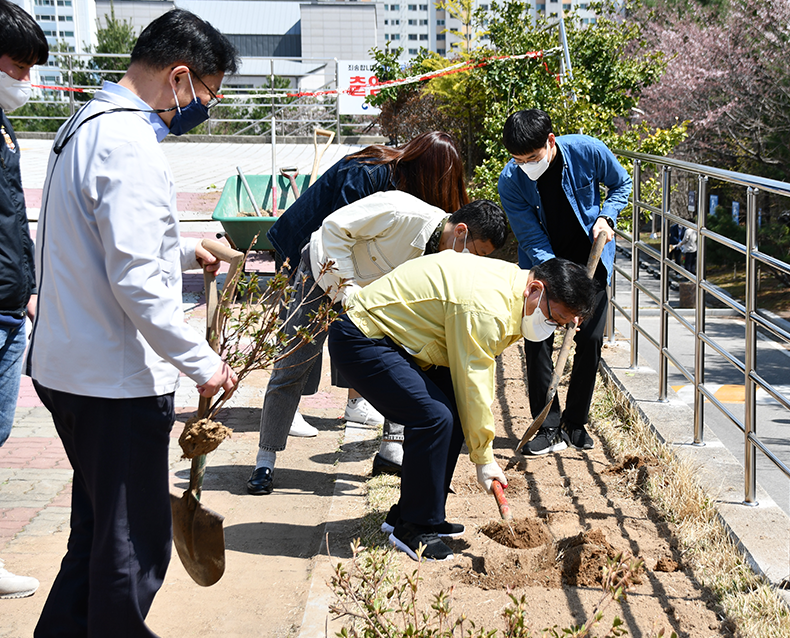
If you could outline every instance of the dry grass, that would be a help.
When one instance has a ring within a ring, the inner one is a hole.
[[[610,452],[619,460],[630,455],[638,455],[648,464],[657,466],[660,470],[651,472],[644,488],[647,495],[665,519],[673,524],[687,562],[699,582],[711,590],[717,598],[721,610],[736,627],[736,635],[745,638],[773,638],[777,636],[790,636],[790,614],[767,580],[755,574],[725,528],[712,501],[696,481],[696,473],[691,464],[676,457],[669,446],[662,444],[628,401],[612,384],[605,380],[596,390],[592,426],[605,441]]]
[[[400,477],[389,475],[380,475],[367,481],[366,485],[367,493],[367,510],[362,522],[360,533],[360,541],[364,547],[390,547],[387,538],[382,532],[380,528],[391,506],[398,500],[400,488]]]

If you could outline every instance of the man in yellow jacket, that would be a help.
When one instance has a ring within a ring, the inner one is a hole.
[[[465,439],[479,482],[490,493],[492,481],[508,482],[493,457],[494,419],[491,409],[495,392],[495,357],[521,338],[541,340],[558,326],[580,322],[592,312],[595,289],[582,267],[562,259],[550,260],[530,270],[522,270],[516,264],[448,251],[407,262],[352,296],[345,316],[330,327],[329,350],[336,367],[381,414],[405,427],[400,500],[390,513],[383,529],[393,529],[389,540],[416,560],[419,544],[424,545],[423,559],[449,560],[453,552],[438,537],[461,535],[463,526],[445,521],[445,502],[459,452]]]

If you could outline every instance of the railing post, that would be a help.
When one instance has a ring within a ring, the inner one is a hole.
[[[756,502],[756,449],[749,436],[756,433],[756,387],[751,375],[756,365],[756,324],[751,316],[756,313],[757,305],[756,289],[757,285],[757,270],[753,255],[757,248],[757,189],[749,186],[747,193],[746,273],[745,306],[745,365],[744,438],[745,504],[755,506]]]
[[[669,274],[667,265],[669,241],[669,222],[666,216],[670,209],[671,168],[663,164],[662,172],[661,249],[659,311],[659,361],[658,365],[659,383],[659,401],[663,402],[667,400],[667,387],[668,359],[665,353],[667,346],[669,316],[665,307],[669,302]]]
[[[66,58],[68,61],[68,70],[67,74],[68,78],[68,87],[71,89],[75,88],[73,81],[73,56],[67,53]],[[68,91],[69,97],[69,104],[70,116],[74,115],[76,111],[75,106],[75,94],[73,90]]]
[[[693,445],[704,446],[704,405],[705,397],[700,391],[700,387],[704,384],[705,374],[704,358],[706,353],[704,343],[700,337],[705,331],[705,294],[699,283],[706,279],[705,262],[705,240],[701,233],[706,226],[708,201],[708,176],[698,175],[697,223],[697,229],[696,288],[695,329],[694,336],[695,340],[694,369],[694,436]]]
[[[631,269],[632,278],[631,295],[630,358],[630,368],[635,370],[638,366],[638,332],[636,328],[639,316],[639,296],[636,284],[639,276],[639,264],[637,244],[640,238],[641,220],[641,210],[640,206],[641,198],[641,160],[635,159],[633,166],[633,186],[632,195],[633,199],[632,218]]]
[[[336,97],[336,130],[335,143],[340,144],[341,130],[340,97],[339,91],[341,87],[339,85],[339,63],[336,57],[335,60],[335,86],[337,90]]]

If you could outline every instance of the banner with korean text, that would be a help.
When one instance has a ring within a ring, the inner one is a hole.
[[[339,98],[339,113],[347,115],[376,115],[381,111],[377,108],[365,103],[365,98],[369,95],[375,95],[378,91],[378,80],[372,70],[374,64],[373,60],[354,61],[340,60],[338,64],[338,87],[349,88],[348,93],[340,93]]]

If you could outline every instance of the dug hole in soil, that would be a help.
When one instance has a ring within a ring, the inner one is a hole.
[[[592,424],[589,430],[596,443],[593,450],[579,451],[573,449],[538,457],[524,457],[513,450],[531,421],[524,379],[523,347],[519,344],[508,349],[498,360],[497,377],[498,392],[494,407],[497,426],[494,454],[510,482],[505,492],[514,519],[508,524],[500,519],[496,501],[478,486],[474,468],[465,449],[457,467],[447,503],[447,519],[467,526],[463,537],[446,541],[455,554],[452,561],[419,564],[421,609],[429,611],[435,595],[442,590],[452,598],[451,621],[463,614],[479,628],[504,630],[503,610],[512,603],[509,593],[526,601],[526,626],[537,636],[543,629],[584,624],[603,595],[602,584],[608,560],[623,551],[645,562],[624,602],[611,602],[593,635],[605,635],[614,617],[619,616],[630,636],[655,636],[660,630],[686,637],[734,636],[733,624],[717,615],[711,593],[699,585],[684,564],[670,525],[661,520],[640,487],[653,469],[637,456],[618,461],[608,455]],[[401,567],[406,574],[418,568],[418,564],[401,554]],[[559,393],[564,406],[564,386]]]

